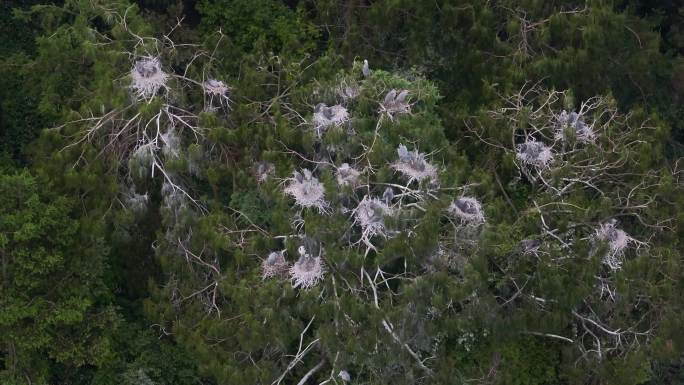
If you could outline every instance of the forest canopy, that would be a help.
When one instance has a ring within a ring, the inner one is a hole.
[[[684,384],[684,71],[684,8],[676,1],[402,0],[6,0],[0,6],[0,384],[144,385],[343,384]]]

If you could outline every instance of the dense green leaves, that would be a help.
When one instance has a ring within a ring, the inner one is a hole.
[[[98,366],[112,357],[107,333],[118,320],[112,308],[102,304],[108,293],[101,280],[107,249],[101,237],[101,223],[82,224],[71,218],[73,203],[65,198],[42,193],[39,181],[25,173],[0,176],[0,246],[3,280],[1,301],[3,310],[1,323],[2,343],[8,350],[2,382],[28,381],[42,383],[50,378],[48,368],[53,362],[73,368],[88,364]]]
[[[675,6],[636,1],[427,1],[144,0],[137,3],[70,0],[2,5],[0,79],[0,251],[2,262],[0,302],[0,382],[11,384],[226,384],[321,383],[392,384],[674,384],[682,378],[682,213],[682,23]],[[140,60],[159,59],[157,70],[166,75],[158,92],[135,96]],[[324,273],[308,290],[298,286],[304,261],[320,255]],[[301,196],[318,188],[325,192],[311,208]],[[348,114],[338,123],[321,125],[338,107]],[[576,111],[589,133],[566,117]],[[221,81],[226,91],[212,92],[208,80]],[[270,265],[272,253],[283,256],[286,266]],[[345,163],[359,175],[344,176]],[[473,198],[482,211],[463,203]],[[396,99],[404,89],[408,104]]]

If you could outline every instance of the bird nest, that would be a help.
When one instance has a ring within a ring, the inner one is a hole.
[[[539,169],[544,169],[549,167],[551,162],[553,159],[553,153],[550,147],[543,144],[543,143],[533,140],[528,140],[521,144],[517,145],[517,149],[516,158],[526,165]]]
[[[282,252],[278,251],[279,252],[271,252],[267,258],[263,261],[261,266],[262,274],[262,279],[280,276],[288,272],[289,268],[287,261],[286,261]]]
[[[354,223],[360,226],[363,232],[363,237],[367,239],[377,235],[387,237],[388,235],[384,220],[384,218],[392,214],[392,209],[384,202],[377,198],[372,198],[366,195],[353,211],[354,219],[355,219]]]
[[[360,176],[360,172],[353,168],[347,163],[343,163],[337,170],[336,175],[336,180],[340,186],[349,186],[353,187],[357,185],[359,176]]]
[[[139,99],[149,99],[157,95],[160,89],[167,89],[166,84],[169,76],[162,70],[160,62],[158,58],[143,58],[135,63],[130,73],[131,79],[131,88]]]
[[[322,257],[313,257],[308,254],[303,254],[300,258],[289,270],[293,288],[309,289],[317,285],[324,277],[326,270],[325,265],[321,258]]]
[[[454,217],[460,220],[462,224],[474,225],[478,225],[485,222],[484,214],[481,203],[477,199],[470,197],[461,197],[452,202],[447,211]]]
[[[569,113],[565,110],[555,116],[556,123],[555,124],[555,132],[554,139],[566,141],[572,136],[580,143],[592,143],[595,139],[595,134],[591,126],[585,123],[583,116],[574,111]]]
[[[202,85],[205,93],[211,96],[227,97],[228,93],[229,93],[230,89],[225,83],[219,80],[213,79],[207,79]]]
[[[320,103],[314,108],[313,121],[313,125],[319,138],[330,126],[339,126],[345,123],[349,120],[349,114],[346,108],[340,105],[336,105],[328,107],[325,103]]]
[[[626,232],[620,229],[616,228],[616,220],[612,220],[600,225],[595,231],[596,240],[597,239],[602,242],[607,242],[609,250],[604,256],[602,262],[612,270],[619,270],[622,266],[622,256],[630,243],[634,242],[633,238],[629,236]]]
[[[319,212],[323,213],[327,212],[328,204],[325,200],[325,192],[324,185],[314,177],[309,169],[303,169],[301,173],[296,171],[293,172],[293,177],[286,179],[289,183],[284,190],[285,193],[291,196],[295,199],[296,204],[304,208],[316,208]]]
[[[425,179],[435,180],[437,177],[437,168],[426,161],[426,155],[418,152],[417,150],[410,151],[403,145],[399,145],[397,150],[398,156],[398,160],[391,164],[391,167],[405,176],[408,177],[408,184],[414,181],[421,181]]]

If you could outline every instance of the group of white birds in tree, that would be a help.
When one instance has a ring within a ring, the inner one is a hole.
[[[554,116],[554,140],[566,143],[573,139],[578,143],[583,144],[588,144],[594,142],[596,135],[592,127],[584,121],[583,116],[576,112],[568,112],[564,110],[562,112]],[[541,142],[530,136],[526,141],[516,146],[516,157],[523,165],[536,170],[542,170],[550,168],[554,158],[554,153],[552,147]]]
[[[316,256],[310,255],[304,245],[298,248],[299,258],[291,267],[284,257],[284,251],[277,251],[271,252],[267,258],[262,263],[262,278],[265,279],[275,277],[281,277],[288,276],[292,279],[292,284],[294,288],[300,287],[306,289],[315,286],[324,276],[326,270],[325,265],[320,255]]]
[[[162,64],[159,58],[146,56],[137,60],[130,71],[131,83],[130,87],[136,97],[140,100],[150,101],[151,99],[159,94],[160,90],[168,91],[168,82],[172,75],[162,70]],[[230,101],[229,96],[230,87],[226,85],[223,81],[209,78],[201,83],[204,93],[210,98],[207,109],[212,109],[214,98],[219,99],[222,105]]]
[[[262,262],[262,275],[264,279],[289,274],[294,287],[311,288],[321,281],[326,270],[321,255],[311,256],[302,245],[298,261],[290,267],[282,251],[273,252]],[[381,198],[366,195],[351,212],[353,223],[361,228],[363,241],[368,247],[370,238],[378,236],[386,238],[392,234],[385,225],[385,218],[395,214],[392,206],[393,190],[388,188]],[[326,199],[325,187],[313,174],[311,170],[305,168],[294,172],[292,177],[286,179],[285,193],[293,198],[296,204],[304,209],[315,209],[321,214],[330,214],[330,205]],[[153,57],[144,57],[135,62],[130,72],[131,88],[136,99],[149,101],[161,91],[168,91],[169,74],[163,71],[160,59]],[[427,180],[433,183],[438,183],[438,168],[427,161],[427,155],[400,144],[397,150],[397,159],[389,165],[406,179],[406,185]],[[591,126],[584,122],[583,115],[573,112],[563,111],[555,116],[554,137],[556,141],[568,142],[570,134],[578,143],[589,144],[595,140],[596,135]],[[616,271],[622,267],[621,257],[626,247],[635,240],[617,227],[614,220],[599,226],[594,235],[597,240],[607,242],[609,249],[602,261],[611,269]],[[516,157],[524,166],[541,171],[549,168],[555,156],[552,147],[531,137],[516,146]],[[320,140],[329,127],[350,123],[350,112],[341,104],[329,106],[320,102],[314,109],[312,123],[316,135]],[[478,226],[485,222],[484,210],[477,198],[464,196],[452,201],[447,210],[450,216],[458,220],[461,225]],[[412,113],[408,90],[390,89],[379,104],[379,114],[393,120],[400,115]],[[209,109],[213,104],[215,98],[227,103],[230,89],[224,82],[214,79],[208,79],[200,84],[209,99]],[[357,187],[361,173],[346,162],[336,168],[336,181],[340,187]],[[170,130],[161,135],[164,155],[169,158],[177,157],[181,139],[175,131]],[[274,171],[274,165],[262,161],[255,170],[257,181],[264,182]],[[359,95],[359,88],[342,84],[336,93],[344,100],[353,99]],[[372,74],[365,59],[362,68],[362,76],[367,79]],[[537,240],[526,240],[535,244],[525,249],[537,250],[542,243]],[[147,147],[141,145],[137,151],[144,155]]]
[[[395,196],[392,187],[387,187],[381,197],[365,195],[353,210],[341,208],[342,213],[348,212],[351,216],[352,226],[358,226],[361,231],[360,242],[366,246],[366,253],[375,249],[370,240],[375,237],[387,238],[397,234],[386,226],[385,219],[397,214],[392,202]],[[310,255],[302,245],[298,261],[291,266],[285,260],[284,251],[273,251],[262,263],[262,278],[268,278],[289,276],[293,283],[293,287],[309,288],[315,286],[323,277],[326,270],[321,256]],[[308,168],[294,171],[291,177],[285,179],[284,193],[294,200],[295,205],[303,209],[314,209],[320,214],[332,214],[331,205],[326,198],[325,186]],[[433,185],[438,185],[438,168],[427,160],[427,155],[416,150],[410,150],[401,143],[397,149],[397,158],[388,166],[404,178],[406,186],[426,181]],[[315,106],[311,123],[317,138],[321,139],[329,127],[342,125],[350,122],[350,114],[346,107],[339,105],[328,106],[322,102]],[[473,197],[462,197],[453,202],[448,211],[464,226],[477,226],[485,222],[483,209],[480,203]],[[378,113],[393,120],[396,116],[410,113],[409,90],[390,89],[379,104]],[[335,179],[340,189],[349,186],[353,190],[360,185],[359,180],[362,172],[347,163],[343,163],[335,169]],[[345,99],[358,96],[358,89],[344,84],[337,92]],[[365,78],[370,77],[369,63],[365,60],[361,71]]]

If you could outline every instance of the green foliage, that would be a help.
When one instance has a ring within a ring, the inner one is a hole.
[[[33,55],[35,48],[34,40],[36,33],[31,24],[13,17],[12,7],[19,4],[3,3],[0,7],[0,39],[4,42],[0,48],[0,121],[0,153],[5,153],[18,160],[22,159],[24,146],[36,137],[41,127],[41,119],[36,110],[38,102],[36,91],[27,89],[26,84],[31,80],[30,71],[24,67],[28,62],[27,56]]]
[[[158,384],[191,385],[201,383],[210,384],[197,376],[196,363],[183,348],[161,338],[149,327],[141,327],[132,322],[123,327],[119,327],[113,337],[113,347],[119,354],[108,362],[107,365],[94,372],[90,383],[100,385],[109,385],[122,384],[129,385]]]
[[[16,383],[47,383],[50,365],[60,364],[73,369],[84,365],[103,365],[112,355],[108,332],[118,321],[115,311],[101,302],[106,295],[106,289],[101,281],[104,257],[108,254],[101,235],[102,223],[81,223],[71,218],[73,202],[66,198],[46,193],[38,181],[25,172],[14,174],[4,174],[0,176],[0,244],[3,280],[1,298],[3,314],[0,324],[2,343],[6,348],[5,368],[2,372],[3,382]]]
[[[542,343],[538,340],[534,340],[532,336],[527,338],[518,340],[513,344],[503,347],[501,357],[503,375],[502,382],[508,384],[556,384],[559,375],[557,367],[559,363],[558,351],[547,344]]]
[[[287,55],[301,56],[316,48],[315,39],[318,34],[314,25],[305,19],[303,10],[296,11],[289,8],[281,2],[276,0],[200,0],[196,6],[202,17],[200,28],[206,33],[212,34],[219,29],[229,41],[231,54],[235,57],[258,52]]]
[[[3,277],[0,296],[0,382],[10,384],[254,384],[297,383],[310,372],[308,383],[343,383],[340,371],[350,373],[353,384],[676,384],[682,377],[682,209],[682,67],[681,23],[673,6],[640,1],[547,2],[534,0],[478,1],[414,1],[142,0],[137,2],[69,0],[62,2],[8,2],[0,10],[0,123],[0,254]],[[264,278],[262,269],[272,252],[282,252],[288,268],[295,268],[301,245],[325,263],[323,279],[308,290],[294,286],[288,270]],[[141,100],[134,97],[131,83],[136,61],[145,56],[159,58],[169,88]],[[309,169],[325,191],[323,209],[305,208],[286,189],[301,169]],[[388,233],[365,238],[354,211],[366,196],[378,197],[395,211],[377,211]],[[409,181],[396,166],[399,144],[423,154],[436,171],[426,180]],[[485,223],[474,226],[451,214],[452,201],[473,196],[482,204]],[[547,145],[554,157],[545,167],[530,166],[520,157],[520,145],[531,140]],[[321,129],[313,123],[318,103],[346,108],[350,120]],[[628,238],[628,247],[613,255],[621,266],[610,265],[611,242],[599,234],[612,219]],[[579,112],[596,136],[587,141],[569,125],[557,128],[562,110]],[[384,99],[390,90],[408,90],[409,114],[388,114]],[[361,173],[357,184],[340,185],[337,177],[344,162]],[[212,78],[230,87],[224,99],[208,92],[203,81]],[[542,240],[537,249],[525,250],[524,241]],[[362,74],[363,59],[369,59],[370,75]],[[16,163],[27,163],[28,171],[14,171]],[[394,198],[382,196],[392,186]]]

